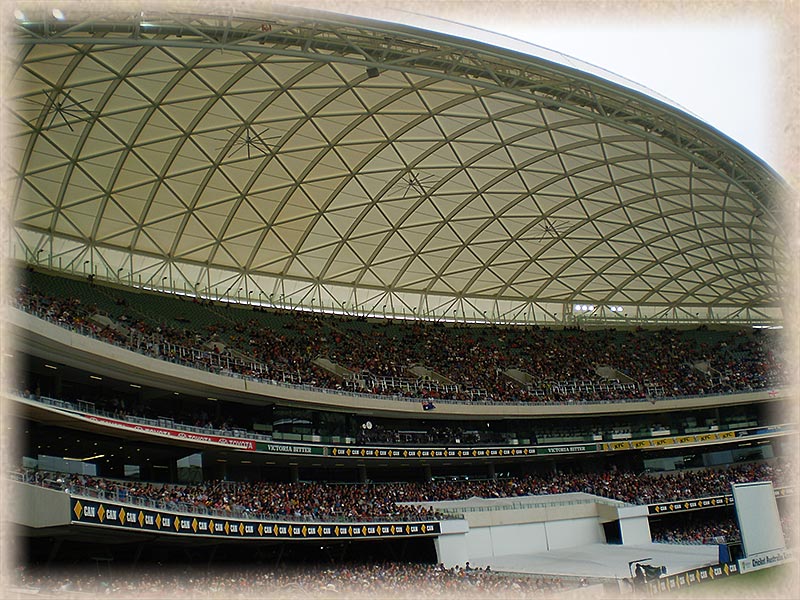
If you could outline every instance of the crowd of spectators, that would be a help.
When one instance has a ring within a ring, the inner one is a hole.
[[[716,519],[708,516],[707,511],[701,511],[682,515],[680,519],[672,518],[662,521],[650,521],[651,541],[659,543],[682,544],[694,545],[732,543],[741,541],[741,533],[736,519],[732,517]],[[790,511],[784,511],[780,516],[781,527],[787,547],[792,547],[795,543],[795,521]]]
[[[376,425],[370,428],[363,428],[356,434],[356,443],[360,445],[380,444],[393,445],[401,444],[416,445],[448,445],[488,443],[505,443],[504,435],[500,434],[492,435],[492,432],[472,430],[465,430],[460,427],[438,426],[434,425],[423,430],[399,430],[386,428]]]
[[[741,464],[722,468],[709,468],[658,475],[632,473],[615,470],[590,473],[573,473],[531,474],[521,477],[487,479],[434,480],[423,482],[379,483],[354,484],[209,481],[197,484],[177,485],[117,480],[74,474],[69,475],[22,471],[20,477],[29,482],[53,482],[77,494],[102,495],[125,501],[145,498],[166,509],[184,508],[217,511],[259,518],[363,521],[376,518],[398,520],[436,520],[443,516],[429,504],[438,501],[474,498],[514,498],[574,492],[583,492],[634,504],[648,504],[729,494],[733,483],[770,480],[777,488],[790,484],[791,467],[781,462]]]
[[[15,303],[22,309],[65,326],[73,326],[102,339],[162,358],[208,369],[267,380],[388,395],[464,401],[523,402],[558,402],[613,401],[755,390],[785,382],[785,367],[768,332],[757,330],[730,332],[683,332],[675,330],[595,331],[525,327],[454,326],[424,321],[398,323],[297,312],[279,322],[266,316],[263,310],[245,312],[244,308],[227,308],[238,313],[235,319],[214,314],[216,322],[193,325],[189,319],[167,321],[125,305],[123,314],[99,319],[97,306],[82,304],[79,299],[50,296],[23,283],[19,287]],[[351,375],[337,375],[320,367],[317,358],[326,358]],[[617,380],[597,374],[601,366],[617,373]],[[528,384],[509,375],[512,369],[524,373]],[[182,300],[206,311],[204,301]],[[415,367],[434,375],[414,378]]]
[[[710,520],[702,513],[699,517],[688,518],[685,514],[680,521],[672,520],[669,525],[651,522],[650,526],[652,542],[661,543],[697,545],[708,544],[718,544],[736,542],[742,538],[736,520],[732,518],[727,518],[716,521]]]
[[[421,502],[469,498],[475,496],[486,498],[500,498],[574,492],[583,492],[634,504],[647,504],[713,496],[730,493],[730,484],[752,481],[770,480],[778,487],[790,484],[793,473],[789,465],[777,462],[771,465],[767,463],[751,463],[718,468],[706,468],[661,474],[634,473],[615,469],[601,472],[583,473],[558,472],[546,475],[531,475],[506,479],[442,481],[410,484],[398,491],[405,500]]]
[[[71,569],[67,571],[29,567],[17,569],[15,576],[17,587],[36,593],[37,597],[69,597],[73,594],[109,595],[115,598],[229,598],[233,597],[286,598],[428,598],[435,597],[486,598],[490,597],[517,598],[546,597],[585,585],[585,581],[566,581],[559,577],[505,575],[493,572],[490,568],[480,569],[457,566],[448,569],[442,565],[392,562],[388,563],[292,566],[191,569],[175,567],[116,569],[114,575],[99,574],[96,569]]]

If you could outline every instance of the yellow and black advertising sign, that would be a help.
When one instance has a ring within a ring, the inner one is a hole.
[[[662,438],[654,439],[652,445],[655,447],[660,447],[674,445],[675,443],[675,439],[671,437]]]
[[[571,444],[552,446],[497,447],[433,448],[404,447],[398,448],[374,448],[343,446],[335,446],[330,448],[330,456],[346,458],[398,458],[402,459],[419,458],[450,459],[454,458],[469,459],[474,458],[532,456],[538,454],[554,454],[596,452],[600,449],[596,443],[588,444]]]
[[[100,500],[70,497],[72,523],[113,527],[133,531],[143,531],[167,534],[238,539],[290,539],[294,540],[398,538],[403,537],[432,536],[442,532],[439,521],[392,522],[378,523],[372,522],[353,524],[324,522],[310,523],[294,523],[282,521],[266,521],[181,514],[165,511],[107,502]]]
[[[648,581],[646,585],[651,595],[664,592],[671,592],[677,589],[694,586],[703,583],[717,579],[738,575],[739,571],[737,563],[733,562],[729,563],[721,563],[706,567],[700,568],[660,577],[652,581]]]
[[[623,450],[631,448],[631,442],[627,441],[617,441],[615,442],[610,442],[606,444],[608,450]]]
[[[701,509],[705,509],[726,506],[732,506],[734,502],[732,494],[727,494],[712,497],[657,503],[648,505],[648,511],[649,515],[660,515]],[[776,497],[784,497],[790,495],[794,495],[795,491],[793,487],[784,487],[774,489],[774,493]]]
[[[635,449],[642,450],[692,444],[711,444],[747,436],[772,435],[793,432],[794,428],[786,426],[772,426],[756,429],[721,432],[712,432],[690,435],[658,437],[632,440],[618,440],[596,443],[579,443],[551,445],[534,445],[510,447],[506,446],[492,447],[458,447],[454,448],[405,446],[383,447],[336,445],[325,448],[325,455],[339,458],[418,459],[469,459],[491,457],[520,457],[538,455],[616,451]],[[293,449],[294,454],[307,450],[303,447]],[[279,445],[274,446],[279,449]]]
[[[712,497],[696,499],[689,499],[678,501],[660,503],[648,505],[648,511],[650,515],[661,514],[666,514],[685,511],[725,506],[733,504],[733,498],[731,494]]]

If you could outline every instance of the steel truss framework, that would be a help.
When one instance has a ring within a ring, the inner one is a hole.
[[[786,261],[780,211],[784,183],[757,158],[701,122],[657,100],[583,72],[526,55],[406,27],[313,13],[211,16],[159,13],[67,15],[63,21],[32,11],[15,27],[9,148],[14,155],[15,256],[29,262],[125,284],[237,301],[362,314],[460,320],[551,323],[583,321],[781,322],[779,284]]]

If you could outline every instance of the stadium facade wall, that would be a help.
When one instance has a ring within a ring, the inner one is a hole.
[[[571,547],[588,543],[604,543],[603,530],[596,518],[579,518],[559,521],[471,527],[466,535],[467,548],[470,560],[519,554],[530,554]]]
[[[43,488],[15,482],[9,482],[9,492],[6,497],[15,505],[10,513],[18,524],[34,528],[40,528],[66,525],[70,524],[70,496],[62,491]]]
[[[503,508],[510,499],[499,499],[485,503],[482,507],[464,508],[464,514],[468,528],[464,536],[462,548],[450,550],[451,539],[436,545],[439,561],[449,565],[484,559],[523,554],[533,554],[572,548],[589,544],[607,543],[604,523],[615,522],[619,524],[622,545],[634,545],[651,543],[647,506],[627,506],[611,504],[606,501],[567,501],[553,497],[552,503],[547,503],[546,496],[540,496],[537,505],[524,508],[513,507]],[[460,501],[445,501],[431,506],[447,506],[449,510],[455,510]]]
[[[446,520],[441,522],[441,534],[437,536],[434,540],[435,549],[437,557],[437,562],[444,564],[447,568],[451,568],[457,565],[463,566],[466,562],[470,560],[470,552],[467,541],[468,526],[466,520]]]
[[[648,510],[648,506],[627,506],[617,508],[620,529],[623,545],[634,545],[651,543],[652,539],[649,525]]]

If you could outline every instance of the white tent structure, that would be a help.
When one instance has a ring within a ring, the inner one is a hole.
[[[127,285],[263,305],[409,318],[553,324],[690,323],[776,324],[783,321],[781,278],[788,261],[780,207],[786,184],[760,160],[704,123],[656,98],[575,68],[462,38],[338,15],[265,8],[263,14],[204,15],[132,11],[98,12],[77,5],[58,13],[40,4],[20,8],[8,43],[13,51],[7,93],[7,151],[15,228],[11,255],[32,264]]]

